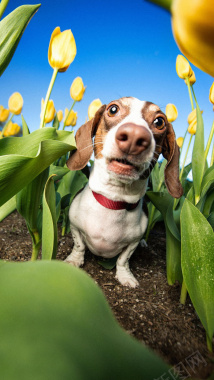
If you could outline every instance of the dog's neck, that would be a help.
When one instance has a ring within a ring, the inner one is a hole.
[[[90,189],[112,200],[119,201],[124,201],[128,203],[134,203],[144,196],[146,191],[147,185],[147,180],[139,179],[130,183],[124,183],[119,181],[107,171],[105,161],[102,157],[101,159],[95,159],[93,167],[90,176],[89,181],[89,185]]]

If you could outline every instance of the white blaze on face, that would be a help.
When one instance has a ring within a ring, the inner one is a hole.
[[[115,136],[119,127],[126,123],[134,123],[134,124],[146,127],[149,131],[151,135],[151,143],[148,149],[139,156],[141,157],[136,157],[136,160],[139,161],[139,158],[142,157],[143,163],[152,159],[155,148],[155,141],[151,131],[148,124],[142,115],[142,110],[145,106],[147,102],[140,100],[136,98],[121,98],[120,101],[124,106],[129,107],[129,114],[123,119],[114,127],[108,131],[103,145],[103,149],[102,153],[105,158],[117,158],[118,154],[118,147],[115,140]],[[151,104],[150,107],[153,112],[159,109],[156,105]]]

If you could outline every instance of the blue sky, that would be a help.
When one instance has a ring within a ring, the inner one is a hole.
[[[187,117],[191,109],[187,88],[183,81],[177,76],[175,68],[176,57],[180,52],[172,36],[170,14],[158,7],[144,0],[111,0],[105,1],[91,0],[43,0],[40,8],[27,27],[16,52],[9,66],[0,79],[1,87],[0,104],[7,108],[8,98],[13,92],[18,91],[22,94],[24,101],[23,114],[31,131],[39,128],[40,116],[41,98],[45,96],[52,74],[52,70],[48,63],[47,55],[50,37],[52,32],[56,26],[60,26],[61,30],[71,29],[75,37],[77,48],[77,54],[74,61],[65,73],[59,73],[51,96],[54,101],[56,109],[64,109],[72,104],[69,92],[71,83],[76,76],[81,76],[87,88],[83,100],[75,106],[78,116],[77,127],[84,123],[87,116],[88,106],[93,99],[100,98],[103,103],[107,103],[122,96],[133,96],[143,100],[149,100],[159,105],[164,112],[167,103],[174,103],[178,110],[178,118],[174,123],[174,127],[177,137],[184,135],[187,125]],[[213,118],[213,111],[212,106],[209,102],[209,90],[213,82],[213,78],[207,74],[200,71],[192,65],[196,75],[197,81],[194,86],[199,105],[204,112],[205,132],[206,140],[210,130]],[[10,0],[5,15],[24,3],[20,0]],[[37,4],[35,0],[30,0],[29,4]],[[16,117],[13,121],[20,122],[20,117]]]

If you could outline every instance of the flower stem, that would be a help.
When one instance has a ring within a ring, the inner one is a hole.
[[[43,109],[42,109],[40,125],[40,128],[43,128],[45,124],[45,116],[49,99],[53,88],[54,82],[55,82],[58,71],[59,70],[55,68],[53,72],[52,76],[47,92],[45,100]]]
[[[212,343],[212,338],[211,340],[206,332],[206,335],[207,347],[210,352],[213,352]]]
[[[7,121],[2,130],[1,137],[2,139],[4,136],[3,137],[4,133],[6,130],[8,126],[14,115],[14,113],[12,113],[10,117]]]
[[[75,103],[76,105],[76,101],[75,99],[66,117],[64,121],[63,127],[63,131],[64,130],[66,126],[66,122],[71,112],[74,107]]]
[[[193,136],[194,135],[191,135],[188,145],[184,159],[181,171],[179,177],[180,181],[181,180],[183,173],[185,165],[185,164],[187,157],[188,153],[191,143]]]
[[[210,147],[212,140],[214,132],[214,121],[212,125],[212,126],[208,140],[207,145],[205,151],[205,160],[206,160]]]
[[[180,301],[181,304],[185,305],[186,301],[187,294],[187,290],[185,282],[183,281],[181,290]]]
[[[191,86],[190,83],[189,78],[186,78],[187,85],[188,89],[189,96],[191,104],[192,110],[194,110],[194,106],[192,94],[191,90]],[[192,89],[194,95],[194,91],[192,87]]]
[[[33,237],[33,247],[32,252],[31,261],[33,261],[37,260],[39,252],[41,245],[41,241],[40,236],[38,232],[38,231],[34,230],[36,231],[32,231]]]
[[[214,163],[214,145],[213,143],[213,148],[212,153],[210,165],[211,167]]]

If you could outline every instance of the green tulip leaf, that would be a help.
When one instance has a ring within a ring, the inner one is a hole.
[[[176,225],[174,216],[173,209],[174,198],[167,192],[152,192],[148,191],[147,194],[149,198],[154,205],[161,213],[163,217],[165,225],[166,231],[166,256],[167,276],[167,280],[169,285],[173,285],[177,279],[180,283],[182,282],[181,261],[181,251],[180,234]]]
[[[45,184],[47,180],[49,172],[49,167],[42,172],[31,182],[26,186],[19,192],[17,193],[16,198],[16,204],[18,212],[22,215],[26,222],[28,229],[33,230],[38,230],[37,222],[38,220],[38,214],[40,206],[42,202],[42,196]]]
[[[69,172],[71,171],[66,167],[57,166],[53,164],[51,164],[50,167],[49,171],[49,175],[53,175],[53,174],[55,175],[54,180],[55,181],[61,180],[63,176]]]
[[[0,22],[0,76],[1,76],[9,64],[13,56],[26,27],[33,16],[39,8],[40,4],[35,5],[23,5],[17,8],[3,19]]]
[[[23,116],[24,115],[21,115],[22,121],[22,132],[23,136],[29,135],[30,133],[28,126]]]
[[[201,196],[202,198],[213,184],[214,187],[214,166],[213,164],[205,173],[202,181],[201,188]]]
[[[78,191],[84,187],[87,184],[88,180],[86,176],[80,171],[69,171],[62,179],[57,189],[61,197],[62,198],[68,195],[70,195],[70,203]]]
[[[0,140],[0,206],[6,202],[27,185],[53,162],[61,156],[75,148],[75,142],[73,132],[61,131],[56,131],[54,128],[50,127],[37,130],[29,135],[21,137],[13,137],[5,138]]]
[[[195,203],[198,203],[200,197],[201,189],[201,185],[203,177],[205,165],[204,141],[204,128],[203,119],[198,104],[196,104],[197,122],[197,126],[194,144],[192,156],[192,165],[193,183],[195,194]]]
[[[48,379],[57,380],[93,380],[97,379],[108,380],[129,379],[152,380],[158,378],[168,371],[168,367],[158,356],[125,332],[118,324],[102,292],[92,279],[81,270],[64,263],[53,261],[38,261],[23,263],[0,263],[0,302],[1,306],[0,319],[0,331],[1,341],[0,350],[2,379],[17,379],[28,380]]]
[[[54,184],[54,176],[50,176],[45,186],[43,197],[43,209],[42,232],[42,259],[46,260],[50,260],[56,258],[57,248],[57,227],[56,204],[56,196]]]
[[[187,289],[193,304],[210,340],[211,340],[214,333],[214,301],[213,297],[214,291],[214,258],[213,254],[214,240],[214,233],[212,227],[200,211],[191,203],[187,200],[185,200],[181,214],[182,260],[182,271]]]
[[[10,199],[4,204],[0,207],[0,222],[9,215],[16,209],[16,196],[15,196]]]

